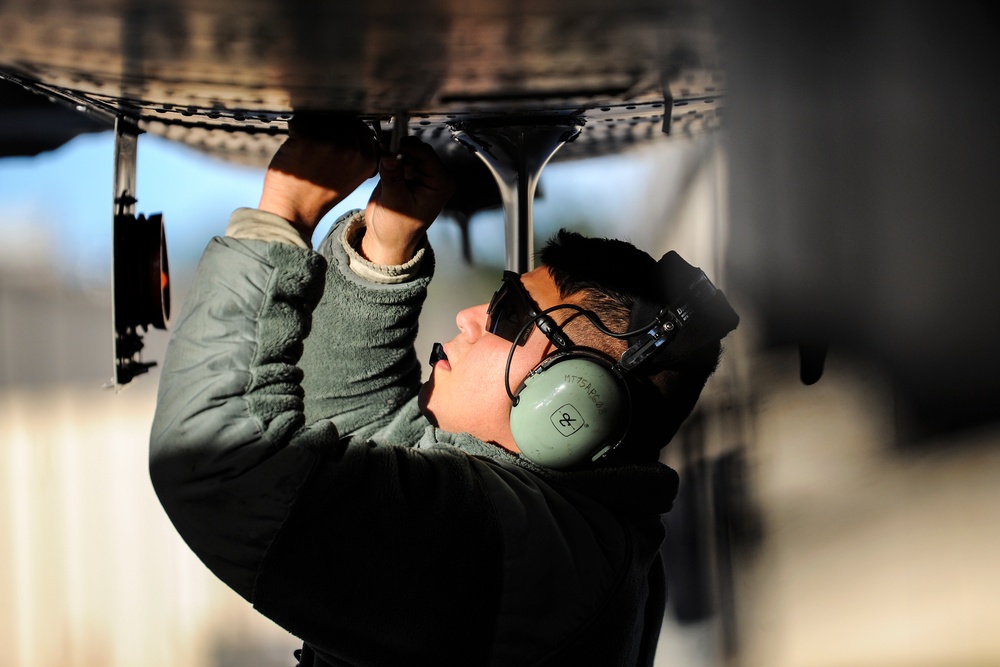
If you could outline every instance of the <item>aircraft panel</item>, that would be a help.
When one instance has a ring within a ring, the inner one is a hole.
[[[170,0],[141,4],[99,0],[88,2],[6,2],[0,8],[0,74],[109,118],[122,113],[138,120],[143,129],[242,162],[260,164],[274,152],[292,110],[319,109],[356,113],[380,126],[401,110],[409,115],[409,131],[439,145],[450,140],[448,125],[484,116],[575,115],[588,121],[582,137],[559,152],[558,159],[604,154],[673,134],[693,134],[718,126],[724,85],[710,5],[695,1],[559,2],[440,2],[415,5],[395,1],[282,3],[269,0],[199,3]]]

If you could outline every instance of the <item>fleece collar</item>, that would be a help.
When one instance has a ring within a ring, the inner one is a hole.
[[[469,455],[526,470],[546,480],[551,485],[564,487],[586,495],[614,509],[643,514],[649,513],[664,514],[670,510],[678,491],[679,477],[676,471],[660,463],[611,466],[575,471],[554,471],[538,465],[519,455],[492,444],[484,442],[468,434],[454,434],[429,425],[418,447],[425,448],[440,446],[450,446],[461,450]]]

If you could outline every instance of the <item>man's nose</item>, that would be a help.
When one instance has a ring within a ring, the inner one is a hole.
[[[456,317],[456,323],[461,334],[471,343],[476,342],[482,335],[485,331],[487,316],[486,312],[487,308],[486,303],[459,311]]]

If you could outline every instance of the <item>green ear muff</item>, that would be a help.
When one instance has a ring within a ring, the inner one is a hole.
[[[630,414],[628,390],[621,375],[612,370],[611,362],[595,355],[574,350],[558,353],[547,359],[529,374],[516,393],[517,400],[511,409],[510,420],[513,437],[523,456],[544,467],[555,469],[571,468],[598,459],[619,443],[628,427]]]

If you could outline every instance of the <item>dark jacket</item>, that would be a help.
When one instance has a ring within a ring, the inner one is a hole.
[[[151,440],[151,475],[157,494],[179,533],[212,571],[265,615],[307,643],[303,665],[651,665],[663,613],[660,514],[668,510],[678,487],[676,473],[660,464],[557,474],[468,435],[443,432],[430,425],[415,406],[420,372],[413,348],[418,316],[434,266],[428,249],[417,278],[398,284],[378,284],[360,278],[349,266],[338,223],[318,253],[277,242],[216,237],[207,248],[173,334],[164,364]]]

